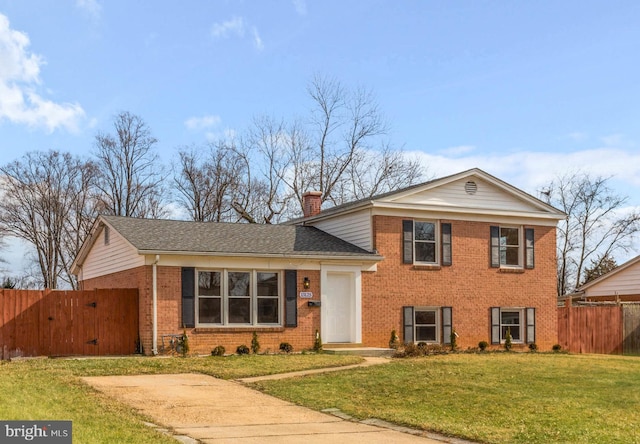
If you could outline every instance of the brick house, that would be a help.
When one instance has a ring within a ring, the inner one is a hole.
[[[452,329],[458,334],[457,345],[471,348],[483,340],[498,346],[509,329],[516,348],[535,341],[541,349],[550,349],[557,341],[556,298],[556,223],[566,216],[562,212],[479,169],[475,169],[321,211],[319,192],[304,195],[304,217],[282,225],[233,224],[141,219],[99,216],[72,267],[84,289],[126,287],[140,289],[140,335],[145,353],[156,352],[159,338],[187,330],[193,351],[206,353],[219,344],[233,351],[237,345],[250,343],[253,331],[258,333],[263,350],[276,350],[281,342],[290,342],[296,350],[312,347],[317,329],[325,345],[343,343],[386,348],[393,329],[403,342],[449,343]]]

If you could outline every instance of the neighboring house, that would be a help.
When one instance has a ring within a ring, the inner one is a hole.
[[[636,302],[640,301],[640,256],[637,256],[607,273],[585,284],[578,288],[575,294],[571,295],[571,299],[576,300],[576,299],[588,301],[612,301],[627,302],[631,301]]]
[[[83,288],[132,287],[140,290],[140,336],[146,353],[156,350],[158,338],[187,330],[192,350],[206,353],[219,344],[232,351],[240,344],[249,345],[253,331],[257,332],[263,350],[277,350],[280,342],[289,342],[297,350],[312,347],[317,330],[325,344],[342,343],[386,347],[394,329],[403,342],[449,343],[452,329],[458,334],[457,343],[461,348],[474,347],[482,340],[499,345],[509,330],[517,347],[535,341],[541,349],[550,349],[557,341],[556,296],[556,223],[566,216],[562,212],[477,168],[464,172],[359,201],[320,211],[320,193],[307,193],[304,197],[304,217],[282,225],[233,224],[99,217],[72,267]]]

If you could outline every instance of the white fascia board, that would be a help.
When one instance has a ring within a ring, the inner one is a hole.
[[[520,221],[528,224],[548,226],[556,226],[558,221],[566,219],[565,217],[557,214],[547,213],[514,211],[502,210],[466,208],[458,208],[440,205],[410,204],[384,203],[374,203],[372,215],[382,215],[404,217],[430,217],[440,219],[445,219],[495,222],[506,221],[515,222]]]
[[[304,260],[333,261],[364,262],[379,262],[385,258],[378,255],[365,256],[331,255],[333,256],[321,255],[283,254],[266,254],[244,253],[201,252],[185,251],[142,250],[137,250],[138,254],[145,255],[202,256],[239,258],[290,259]]]

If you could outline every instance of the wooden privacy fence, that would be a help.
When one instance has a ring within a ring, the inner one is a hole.
[[[558,334],[559,344],[566,350],[577,353],[624,354],[640,354],[640,304],[622,304],[618,305],[605,305],[558,307]]]
[[[0,293],[0,359],[8,359],[18,356],[118,355],[136,353],[138,341],[138,289],[100,289],[87,291],[23,290],[12,290],[2,289]]]

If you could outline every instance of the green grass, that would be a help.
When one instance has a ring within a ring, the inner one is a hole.
[[[640,440],[640,359],[610,356],[518,353],[494,353],[490,354],[462,354],[398,360],[386,365],[288,380],[264,381],[253,385],[265,392],[316,409],[335,408],[360,419],[373,417],[408,426],[488,443],[632,443]]]
[[[162,358],[138,357],[111,359],[38,359],[10,362],[0,361],[0,418],[4,420],[72,420],[74,443],[172,443],[176,441],[143,425],[143,421],[148,420],[129,408],[95,391],[80,380],[80,376],[152,374],[196,372],[227,379],[287,372],[329,366],[345,365],[360,362],[362,358],[349,356],[311,355],[266,355],[261,356],[186,358]]]

